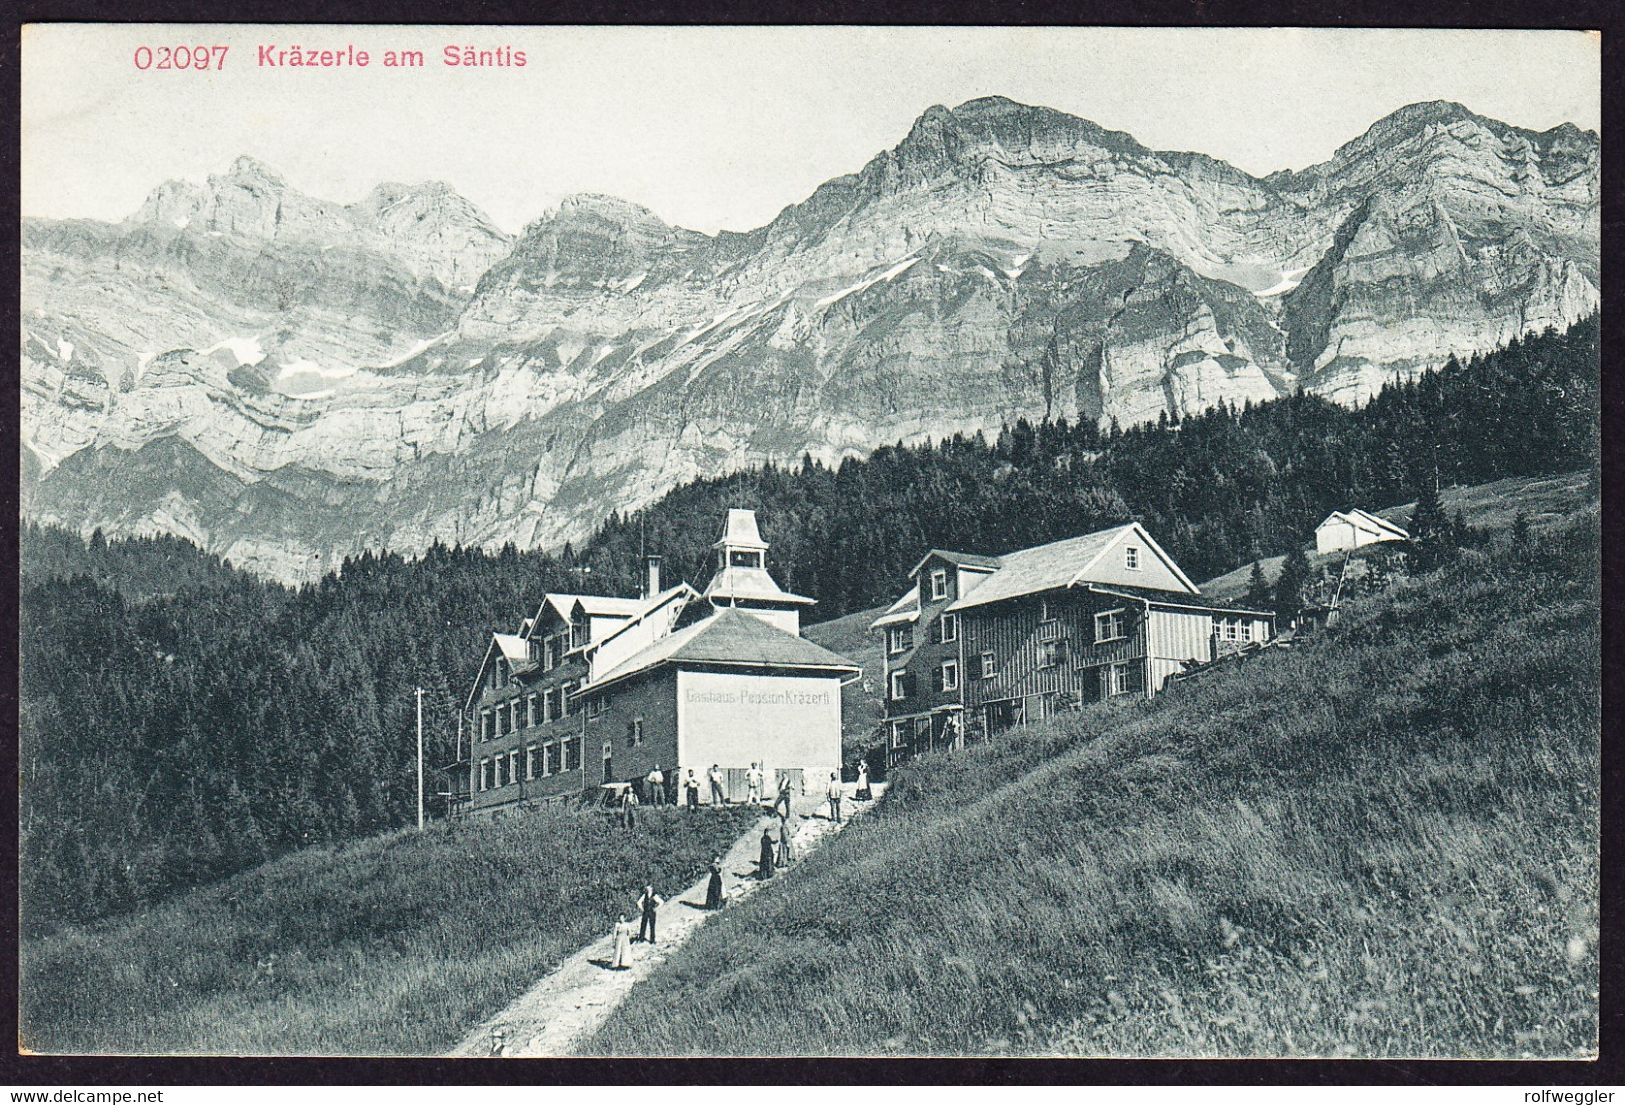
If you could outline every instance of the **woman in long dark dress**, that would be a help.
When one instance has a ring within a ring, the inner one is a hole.
[[[713,910],[721,908],[723,903],[723,884],[720,859],[713,859],[709,867],[710,872],[705,902],[705,908]]]
[[[760,845],[758,879],[771,879],[774,874],[774,843],[770,831],[764,828],[761,838]]]

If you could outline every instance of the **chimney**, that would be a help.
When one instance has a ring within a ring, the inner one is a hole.
[[[647,576],[645,598],[652,598],[661,591],[661,567],[662,557],[658,555],[650,555],[646,557],[647,569]]]

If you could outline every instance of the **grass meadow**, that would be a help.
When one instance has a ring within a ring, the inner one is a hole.
[[[1442,570],[1350,605],[1338,626],[1296,649],[1272,651],[1126,708],[1101,707],[999,736],[981,747],[924,757],[897,773],[882,804],[775,884],[714,919],[632,994],[587,1044],[605,1054],[1001,1054],[1151,1056],[1583,1057],[1596,1054],[1600,723],[1598,518],[1595,507],[1543,532],[1534,552],[1513,550],[1504,538]]]
[[[602,813],[541,810],[499,820],[432,824],[424,834],[404,831],[352,844],[308,849],[136,915],[22,943],[19,1043],[33,1052],[116,1054],[437,1054],[567,956],[609,930],[618,912],[631,910],[645,880],[669,894],[701,876],[709,859],[748,828],[755,815],[735,808],[688,818],[676,810],[642,811],[635,831],[620,830]]]

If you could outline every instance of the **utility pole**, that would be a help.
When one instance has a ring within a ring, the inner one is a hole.
[[[417,725],[417,822],[419,833],[424,829],[423,733],[422,710],[423,688],[419,686],[415,688]]]

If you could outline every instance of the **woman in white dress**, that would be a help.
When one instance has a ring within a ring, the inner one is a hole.
[[[613,956],[611,965],[613,969],[627,969],[630,965],[630,948],[633,931],[633,927],[626,915],[622,914],[614,928],[614,945]]]

